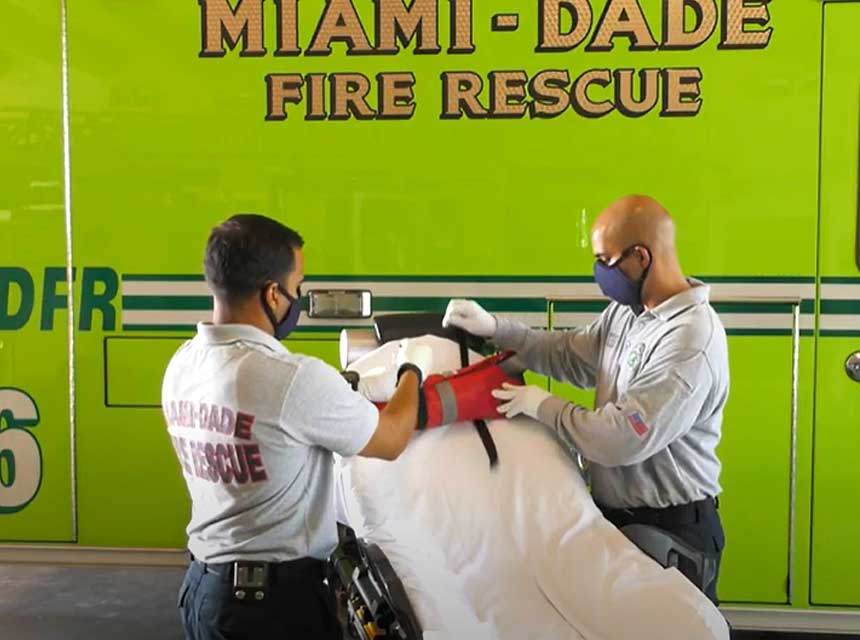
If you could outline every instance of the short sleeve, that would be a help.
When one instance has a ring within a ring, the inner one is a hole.
[[[360,394],[354,391],[336,370],[320,360],[308,357],[304,359],[285,398],[281,413],[281,417],[285,430],[304,443],[319,446],[344,456],[352,456],[364,449],[374,433],[379,419],[378,409]]]

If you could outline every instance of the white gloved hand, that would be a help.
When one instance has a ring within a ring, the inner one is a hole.
[[[433,351],[429,346],[415,342],[414,340],[406,339],[401,341],[396,360],[396,370],[398,371],[403,364],[410,363],[421,369],[423,382],[431,372],[431,368],[433,365]]]
[[[486,338],[492,338],[496,332],[497,324],[496,318],[485,310],[477,303],[471,300],[451,299],[448,305],[442,323],[443,327],[456,326],[475,336]]]
[[[360,376],[357,388],[358,392],[371,402],[389,402],[394,393],[396,384],[396,372],[387,370],[383,367],[377,367]]]
[[[552,394],[541,388],[533,385],[521,386],[504,383],[503,388],[491,391],[493,397],[507,402],[499,405],[497,410],[509,419],[522,413],[538,420],[538,408],[547,398],[552,397]]]

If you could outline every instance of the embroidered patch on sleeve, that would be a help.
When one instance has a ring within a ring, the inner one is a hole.
[[[645,435],[649,431],[649,427],[642,419],[638,412],[635,412],[626,416],[628,423],[636,434],[641,437]]]

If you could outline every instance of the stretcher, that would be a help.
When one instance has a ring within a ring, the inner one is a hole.
[[[337,551],[342,567],[350,567],[331,578],[345,608],[353,638],[397,637],[436,640],[461,638],[575,640],[657,639],[664,640],[729,640],[728,626],[717,608],[673,564],[695,565],[698,559],[644,531],[630,532],[647,553],[604,518],[590,497],[584,474],[567,445],[539,423],[527,418],[487,421],[501,462],[488,469],[485,448],[469,425],[460,423],[415,434],[403,455],[395,462],[356,458],[338,460],[338,518],[354,532]],[[449,337],[429,335],[421,338],[434,350],[434,371],[454,371],[461,363],[459,343]],[[390,341],[365,353],[347,367],[355,372],[394,368],[398,344]],[[481,360],[486,354],[470,349],[469,362]],[[391,625],[392,614],[400,611],[405,617]],[[701,565],[701,580],[707,580],[708,567]]]

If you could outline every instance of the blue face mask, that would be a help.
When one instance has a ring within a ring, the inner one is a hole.
[[[641,313],[643,308],[642,301],[642,289],[650,267],[650,260],[639,281],[634,281],[621,271],[620,266],[621,262],[634,252],[638,244],[625,250],[618,259],[610,266],[599,260],[595,261],[594,270],[595,279],[603,294],[622,305],[630,306],[636,314]]]
[[[285,296],[290,303],[290,307],[284,317],[281,321],[277,321],[274,313],[267,303],[265,297],[265,290],[261,292],[261,299],[264,311],[272,324],[274,331],[274,337],[279,341],[284,339],[294,330],[298,323],[301,310],[301,306],[298,301],[301,297],[301,289],[297,288],[297,297],[292,296],[278,283],[277,288],[280,293]]]

